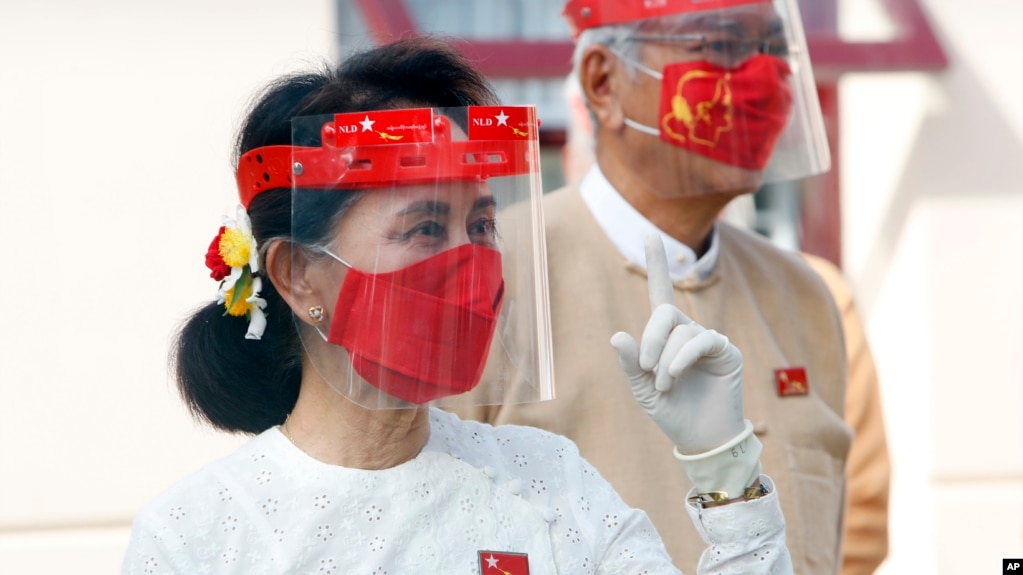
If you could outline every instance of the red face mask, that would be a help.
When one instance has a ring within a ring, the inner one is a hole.
[[[666,66],[662,76],[662,92],[659,112],[660,124],[656,131],[629,120],[628,125],[645,132],[657,133],[664,141],[720,162],[752,170],[760,170],[766,167],[777,139],[786,125],[792,103],[792,95],[787,80],[791,72],[785,60],[774,56],[758,55],[748,59],[736,68],[726,68],[704,61],[680,62]]]
[[[369,383],[390,395],[417,404],[470,391],[480,382],[502,301],[504,286],[500,251],[472,244],[466,244],[392,272],[369,274],[350,268],[340,291],[327,341],[347,348],[355,371]]]

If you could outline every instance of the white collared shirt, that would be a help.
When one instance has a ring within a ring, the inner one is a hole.
[[[666,251],[669,275],[675,282],[696,274],[701,279],[705,278],[712,272],[717,261],[719,246],[718,231],[716,225],[712,230],[709,249],[699,260],[693,250],[658,228],[641,214],[618,193],[606,178],[598,166],[594,165],[580,182],[580,192],[585,203],[602,229],[621,254],[631,263],[645,270],[645,238],[652,232],[660,233]]]

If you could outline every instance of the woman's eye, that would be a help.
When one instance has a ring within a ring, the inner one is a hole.
[[[475,244],[489,247],[496,248],[498,231],[496,219],[487,217],[477,220],[469,227],[468,231],[471,241]]]
[[[496,236],[496,220],[492,218],[482,218],[471,225],[468,231],[470,235],[481,235],[492,238]]]
[[[438,223],[430,221],[432,222],[424,222],[416,226],[412,231],[412,235],[416,235],[432,237],[440,237],[444,235],[445,231],[444,227]]]

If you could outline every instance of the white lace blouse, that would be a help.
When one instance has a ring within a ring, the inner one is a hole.
[[[445,411],[431,410],[431,439],[417,458],[393,468],[373,471],[344,468],[315,461],[292,445],[276,427],[258,435],[234,453],[185,478],[144,508],[135,520],[123,568],[125,574],[294,573],[364,575],[442,574],[524,575],[529,574],[634,574],[677,573],[645,513],[628,507],[593,467],[580,457],[573,443],[562,437],[529,427],[488,425],[461,420]],[[681,493],[664,493],[665,504],[685,508],[710,545],[704,554],[698,573],[784,573],[792,571],[784,542],[784,521],[773,493],[756,501],[703,510],[687,505]]]

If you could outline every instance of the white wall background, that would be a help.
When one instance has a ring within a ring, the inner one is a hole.
[[[926,0],[924,4],[952,62],[943,74],[850,75],[841,82],[844,263],[866,317],[881,379],[893,466],[890,556],[880,574],[927,573],[965,575],[1000,572],[1002,558],[1023,556],[1023,314],[1023,66],[1019,58],[1023,45],[1018,29],[1023,20],[1023,4],[1017,0]],[[868,2],[846,0],[842,5],[845,23],[880,29]]]
[[[336,17],[330,0],[212,0],[139,1],[1,0],[0,5],[0,246],[0,265],[0,573],[118,573],[131,519],[139,507],[177,478],[232,448],[239,440],[196,427],[186,413],[166,370],[170,335],[188,311],[214,294],[217,285],[206,273],[203,254],[225,215],[236,205],[230,158],[231,140],[250,95],[269,78],[334,54]]]
[[[231,139],[250,94],[267,79],[336,53],[332,0],[179,0],[175,2],[36,0],[0,0],[0,303],[0,573],[116,573],[135,511],[176,479],[230,449],[240,440],[196,427],[188,417],[165,370],[169,337],[185,314],[216,291],[202,260],[208,243],[235,201],[229,158]],[[953,62],[944,74],[849,75],[841,82],[844,261],[862,307],[881,375],[894,466],[890,560],[881,568],[884,575],[908,573],[967,574],[999,572],[1001,557],[1023,557],[1023,392],[1020,354],[1023,345],[1023,67],[1020,63],[1023,4],[1019,0],[925,1]],[[842,18],[868,32],[884,29],[875,0],[844,0]]]

